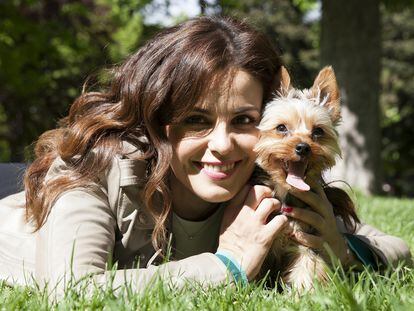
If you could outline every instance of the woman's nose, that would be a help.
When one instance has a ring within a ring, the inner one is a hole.
[[[210,133],[208,139],[209,139],[208,144],[208,148],[209,148],[211,152],[216,152],[220,154],[226,154],[230,152],[234,149],[234,145],[233,138],[230,132],[229,132],[227,124],[223,123],[219,123]]]

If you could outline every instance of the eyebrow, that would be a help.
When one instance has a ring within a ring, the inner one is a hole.
[[[234,110],[234,113],[237,114],[249,111],[255,111],[260,113],[260,110],[253,106],[246,106],[242,107],[239,107]],[[202,108],[196,107],[193,111],[198,113],[207,114],[211,114],[211,110]]]

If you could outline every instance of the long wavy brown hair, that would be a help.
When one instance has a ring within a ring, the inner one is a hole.
[[[113,68],[109,83],[96,92],[83,92],[70,107],[69,115],[61,120],[57,129],[51,130],[41,135],[35,146],[35,159],[28,169],[25,178],[27,219],[34,222],[37,231],[45,223],[52,207],[59,195],[70,189],[82,187],[89,187],[98,182],[98,176],[104,174],[109,167],[115,155],[122,152],[122,141],[128,141],[144,152],[140,160],[148,162],[147,182],[144,191],[144,203],[156,221],[152,237],[154,248],[164,248],[166,241],[165,223],[171,208],[171,199],[168,183],[169,165],[172,155],[172,149],[164,131],[165,125],[184,117],[207,92],[235,69],[244,70],[259,80],[263,87],[263,103],[269,101],[275,85],[279,85],[279,72],[281,61],[277,52],[266,37],[243,22],[223,17],[199,17],[162,31],[132,55],[120,66]],[[45,178],[50,167],[57,158],[63,160],[68,168],[67,172],[52,179]],[[155,204],[155,197],[161,198],[162,206]],[[143,143],[142,137],[146,137],[147,143]]]

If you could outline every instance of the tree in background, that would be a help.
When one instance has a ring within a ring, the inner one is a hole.
[[[344,152],[344,165],[339,167],[339,176],[362,189],[378,192],[383,191],[392,195],[403,195],[414,196],[412,185],[414,181],[414,164],[412,160],[414,155],[414,65],[414,1],[410,0],[361,1],[323,1],[321,28],[321,58],[323,63],[333,64],[338,75],[339,83],[343,88],[343,97],[345,105],[343,126],[340,130]]]
[[[319,52],[318,48],[319,42],[318,32],[319,25],[317,21],[313,21],[307,20],[305,15],[308,10],[313,7],[313,2],[305,3],[305,6],[301,5],[300,1],[278,0],[220,0],[216,2],[216,8],[223,14],[247,20],[269,36],[275,46],[282,54],[283,59],[289,70],[292,74],[294,84],[299,87],[310,87],[313,78],[319,69]]]
[[[414,196],[414,120],[414,5],[409,6],[395,7],[388,7],[383,10],[383,38],[382,61],[383,69],[381,77],[382,90],[380,99],[383,116],[381,123],[382,133],[382,154],[385,183],[384,190],[393,195],[400,195]]]
[[[55,127],[56,121],[64,115],[73,99],[80,94],[83,81],[91,74],[98,74],[103,65],[119,61],[139,45],[143,32],[143,20],[140,10],[150,1],[146,0],[134,0],[126,2],[121,0],[81,1],[59,0],[49,0],[33,1],[27,0],[17,1],[8,0],[0,2],[0,161],[22,161],[25,157],[23,149],[34,141],[43,131]]]
[[[315,5],[317,1],[249,0],[238,1],[230,0],[221,0],[216,3],[224,14],[248,19],[273,38],[275,45],[281,49],[285,63],[292,74],[298,87],[309,87],[312,79],[319,68],[326,64],[333,65],[342,91],[344,121],[340,130],[343,153],[343,161],[334,169],[333,179],[345,180],[357,188],[366,192],[378,192],[381,185],[379,106],[379,83],[381,48],[379,5],[378,1],[372,0],[361,2],[356,0],[348,1],[322,1],[322,18],[320,24],[316,21],[307,21],[306,14]]]
[[[381,63],[381,38],[380,5],[377,0],[360,1],[356,0],[336,1],[322,0],[321,36],[321,59],[322,65],[328,64],[333,65],[341,91],[343,122],[339,128],[340,140],[342,148],[342,160],[335,167],[332,172],[333,179],[339,179],[347,181],[353,186],[365,192],[379,192],[381,185],[381,179],[380,146],[381,142],[379,121],[380,117],[379,98]]]
[[[314,9],[317,1],[309,0],[277,1],[235,0],[220,0],[215,3],[223,13],[245,18],[253,22],[275,40],[276,46],[281,47],[286,63],[301,87],[308,86],[319,67],[325,64],[333,64],[342,90],[344,109],[344,119],[343,126],[340,130],[344,153],[344,161],[336,171],[336,177],[348,181],[353,185],[366,192],[379,192],[383,190],[392,194],[403,195],[414,195],[411,184],[414,180],[414,165],[412,161],[414,154],[414,108],[412,104],[414,100],[414,4],[413,0],[379,1],[322,1],[322,20],[310,22],[305,18],[310,9]],[[321,54],[321,65],[318,61],[319,49]]]

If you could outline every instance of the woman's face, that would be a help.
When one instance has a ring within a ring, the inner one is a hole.
[[[173,147],[173,155],[171,165],[173,176],[170,182],[174,195],[180,192],[180,198],[196,202],[200,199],[206,202],[214,203],[227,201],[234,197],[247,182],[254,168],[255,156],[253,149],[258,139],[259,132],[256,126],[260,120],[263,91],[260,82],[244,71],[238,71],[231,82],[212,92],[201,102],[197,103],[188,116],[180,123],[166,126],[167,136]]]

